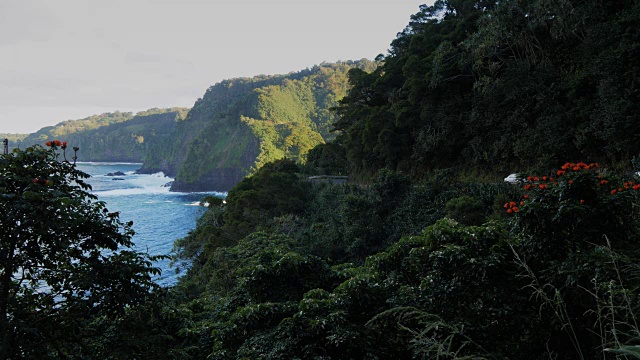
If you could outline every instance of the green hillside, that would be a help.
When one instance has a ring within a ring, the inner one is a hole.
[[[128,112],[124,113],[118,112],[90,116],[84,119],[64,121],[54,126],[44,128],[35,133],[29,135],[20,142],[13,144],[23,148],[35,144],[44,144],[47,140],[58,139],[66,141],[71,145],[78,147],[82,150],[78,153],[78,161],[109,161],[142,162],[148,149],[153,148],[155,143],[162,143],[168,141],[178,122],[184,119],[188,110],[184,108],[172,108],[170,109],[152,109],[135,114]]]
[[[291,74],[226,80],[209,88],[202,99],[198,99],[184,121],[178,124],[171,140],[147,152],[142,171],[147,172],[163,171],[177,178],[172,189],[178,191],[229,190],[245,176],[255,171],[267,162],[286,157],[303,163],[310,148],[336,137],[330,131],[337,118],[331,110],[346,94],[349,87],[347,73],[351,68],[359,68],[365,71],[374,71],[376,63],[366,60],[320,65]]]

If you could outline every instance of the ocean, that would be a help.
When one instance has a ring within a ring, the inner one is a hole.
[[[77,163],[78,169],[91,175],[87,182],[92,186],[92,193],[98,196],[99,200],[104,201],[110,212],[120,211],[120,219],[124,222],[133,221],[133,229],[136,233],[133,238],[136,250],[146,252],[152,255],[170,255],[174,241],[187,235],[195,226],[197,218],[204,212],[205,208],[199,205],[201,199],[206,196],[211,195],[223,198],[227,193],[188,193],[170,192],[167,184],[173,180],[162,173],[152,174],[135,174],[136,170],[140,168],[141,164],[129,163]],[[163,271],[161,275],[155,277],[155,281],[162,286],[170,286],[175,284],[181,274],[180,270],[184,265],[170,266],[170,260],[162,260],[155,265]],[[123,176],[107,176],[108,173],[123,172]]]

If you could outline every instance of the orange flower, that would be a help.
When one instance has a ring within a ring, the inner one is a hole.
[[[532,185],[527,184],[529,185],[525,185],[524,188],[524,190],[530,190],[531,186]]]
[[[54,140],[55,145],[57,146],[61,146],[62,143],[58,140]]]
[[[534,179],[533,177],[534,181],[539,181],[539,177],[534,177]]]
[[[540,190],[541,189],[545,189],[548,188],[548,185],[543,184],[539,185]]]
[[[513,214],[513,211],[510,207],[508,210],[507,208],[507,213],[511,214],[512,212]]]
[[[636,190],[640,189],[640,184],[639,184],[632,186],[633,191],[634,190]]]
[[[558,176],[561,176],[565,174],[567,172],[564,170],[558,170],[557,173]]]
[[[522,196],[525,198],[523,199],[529,199],[529,195],[524,194],[526,195]]]
[[[516,207],[511,208],[513,209],[513,212],[517,212],[520,210],[518,209],[520,208]]]
[[[528,181],[532,181],[533,179],[533,177],[532,176],[528,176],[527,179]]]
[[[524,201],[521,201],[520,204],[520,206],[524,206]]]
[[[617,191],[618,190],[615,189],[611,190],[611,195],[615,195]]]
[[[52,144],[51,141],[49,141],[45,143],[46,146],[51,147]]]
[[[516,206],[516,202],[513,201],[509,203],[509,206],[512,207]]]
[[[61,149],[62,147],[62,149],[66,149],[67,145],[67,142],[65,141],[63,142],[62,143]]]
[[[547,176],[543,176],[542,179],[543,181],[547,181]]]

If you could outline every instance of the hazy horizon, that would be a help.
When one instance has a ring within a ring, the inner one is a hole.
[[[190,107],[212,85],[226,79],[262,75],[283,74],[308,68],[321,63],[375,58],[380,53],[386,54],[390,43],[425,1],[405,0],[387,1],[333,0],[320,4],[306,0],[284,0],[267,3],[254,0],[234,1],[184,1],[118,0],[105,3],[89,3],[78,0],[51,2],[40,0],[0,2],[0,48],[5,55],[0,60],[0,133],[31,133],[66,120],[77,119],[107,112],[137,112],[151,108]]]

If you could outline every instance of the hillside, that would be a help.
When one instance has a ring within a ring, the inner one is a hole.
[[[640,154],[639,83],[640,68],[637,24],[640,20],[640,7],[632,1],[619,1],[616,5],[592,1],[522,1],[437,1],[433,7],[424,6],[392,43],[383,65],[369,75],[355,71],[351,74],[353,90],[342,102],[339,111],[340,121],[336,126],[341,132],[350,166],[356,176],[364,178],[385,167],[421,178],[443,168],[502,177],[514,171],[541,171],[578,159],[611,164],[617,168],[630,168],[629,159]]]
[[[178,122],[184,119],[188,110],[184,108],[173,108],[169,109],[152,109],[135,114],[128,112],[123,113],[117,112],[91,116],[84,119],[64,121],[54,126],[44,128],[25,137],[22,141],[11,144],[22,148],[36,144],[40,144],[53,139],[61,139],[80,148],[78,155],[78,161],[109,161],[142,162],[148,149],[153,148],[155,143],[161,143],[166,142],[173,132]]]
[[[0,139],[6,139],[11,143],[16,143],[21,141],[28,136],[28,134],[24,134],[4,133],[0,133]]]
[[[349,87],[347,73],[351,68],[359,68],[365,71],[374,71],[376,64],[367,60],[360,60],[321,65],[285,75],[263,76],[226,80],[209,88],[202,98],[198,99],[184,121],[178,124],[170,141],[154,145],[153,150],[146,153],[142,172],[162,171],[176,177],[172,191],[186,191],[229,190],[245,176],[255,171],[267,162],[286,157],[304,163],[306,154],[311,148],[335,137],[330,131],[337,118],[331,110],[346,94]]]
[[[253,173],[264,164],[277,159],[288,158],[304,164],[308,152],[317,145],[334,140],[336,135],[331,131],[338,118],[333,110],[346,95],[349,88],[348,72],[354,68],[366,73],[374,71],[378,63],[363,60],[321,64],[308,69],[283,75],[260,75],[255,77],[226,80],[211,86],[201,99],[197,100],[191,110],[181,108],[153,109],[135,114],[118,112],[90,116],[84,119],[65,121],[22,137],[12,136],[12,146],[22,148],[35,144],[42,144],[51,139],[61,139],[80,148],[79,161],[110,161],[143,162],[141,173],[162,172],[176,178],[172,191],[228,191],[245,176]]]

